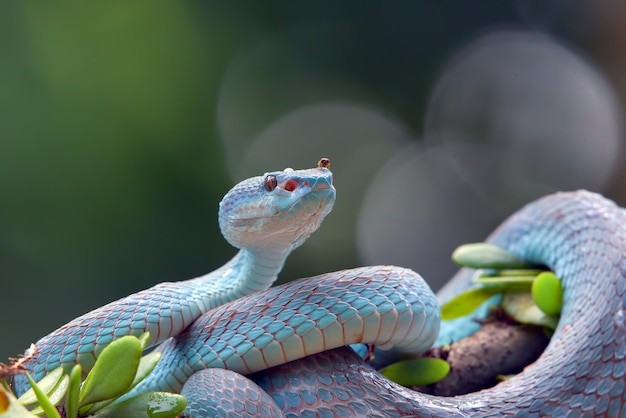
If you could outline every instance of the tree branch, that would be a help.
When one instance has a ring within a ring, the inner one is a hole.
[[[447,360],[451,367],[450,372],[446,378],[432,385],[414,389],[427,393],[443,396],[452,396],[472,392],[496,385],[499,381],[498,376],[518,373],[526,366],[535,361],[544,350],[549,339],[542,327],[514,324],[504,319],[494,319],[484,323],[478,332],[471,336],[450,345],[449,349],[432,349],[426,356],[440,358]]]

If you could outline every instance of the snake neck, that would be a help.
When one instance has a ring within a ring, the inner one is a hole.
[[[237,298],[248,294],[267,289],[273,284],[282,268],[291,249],[275,248],[266,248],[262,251],[258,250],[242,249],[227,265],[233,264],[231,275],[227,280],[231,281],[236,284],[235,289],[238,293]]]
[[[263,250],[251,249],[241,249],[232,259],[219,269],[205,275],[192,280],[194,286],[209,287],[207,293],[209,297],[207,308],[211,309],[243,296],[269,288],[275,281],[284,264],[287,257],[292,249],[277,247],[275,248],[263,248]]]

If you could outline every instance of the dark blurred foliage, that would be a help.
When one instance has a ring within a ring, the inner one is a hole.
[[[585,187],[626,202],[621,124],[626,80],[624,5],[607,2],[534,1],[260,2],[112,2],[94,4],[0,2],[0,264],[2,304],[0,360],[20,353],[27,345],[83,312],[162,281],[190,278],[211,271],[228,260],[235,252],[220,236],[216,218],[219,199],[233,184],[246,177],[287,166],[306,169],[323,156],[331,157],[339,196],[335,210],[315,236],[288,260],[282,280],[363,264],[394,263],[414,268],[438,287],[455,268],[446,258],[457,243],[480,239],[505,216],[525,202],[556,189]]]

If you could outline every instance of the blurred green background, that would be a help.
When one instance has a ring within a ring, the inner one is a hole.
[[[507,215],[526,202],[553,190],[589,188],[626,203],[622,122],[626,67],[626,7],[618,2],[550,1],[293,2],[281,1],[48,3],[0,2],[0,273],[3,316],[0,320],[0,362],[21,352],[32,342],[80,314],[118,298],[163,281],[195,277],[217,268],[236,252],[222,239],[217,226],[218,201],[231,186],[246,177],[286,167],[307,168],[323,156],[330,157],[339,197],[334,211],[316,234],[288,260],[281,281],[362,264],[387,263],[412,267],[438,288],[455,269],[448,256],[457,244],[480,240]]]

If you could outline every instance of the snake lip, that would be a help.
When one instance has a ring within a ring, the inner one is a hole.
[[[326,177],[321,177],[317,179],[311,188],[311,192],[314,192],[320,190],[327,190],[329,189],[334,191],[335,189],[333,185],[333,178],[331,174],[330,176]]]
[[[311,192],[313,192],[323,190],[328,190],[335,187],[332,187],[332,184],[325,181],[321,181],[321,182],[316,183],[314,187],[312,188]]]
[[[317,214],[320,209],[326,205],[321,201],[325,199],[324,196],[330,195],[335,193],[335,189],[332,184],[325,180],[322,180],[317,182],[311,189],[303,193],[287,207],[281,210],[276,210],[276,212],[266,218],[271,218],[279,216],[283,213],[289,212],[296,206],[302,203],[303,200],[307,198],[314,198],[318,200],[317,207],[312,213]]]
[[[315,185],[312,189],[302,194],[299,198],[294,201],[286,208],[282,211],[278,211],[272,216],[276,216],[280,214],[280,212],[287,212],[293,209],[293,207],[301,203],[303,199],[319,194],[326,195],[330,193],[334,193],[335,189],[328,183],[324,181]],[[320,201],[319,206],[324,206]]]

